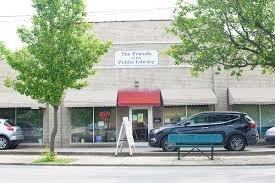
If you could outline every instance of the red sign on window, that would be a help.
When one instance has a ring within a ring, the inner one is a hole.
[[[99,112],[99,117],[102,119],[108,119],[110,116],[111,112],[107,111],[101,111],[103,112]]]

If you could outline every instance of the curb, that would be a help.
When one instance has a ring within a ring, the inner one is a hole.
[[[46,164],[28,163],[0,163],[0,165],[19,166],[53,166],[72,167],[81,167],[90,166],[95,167],[93,166],[107,167],[111,166],[116,167],[184,167],[199,166],[210,167],[208,166],[215,167],[219,167],[221,166],[226,167],[245,166],[275,166],[275,163],[269,164],[222,164],[218,165],[208,164],[210,165],[204,164],[188,165],[184,165],[158,164],[136,164],[138,165],[132,164]]]

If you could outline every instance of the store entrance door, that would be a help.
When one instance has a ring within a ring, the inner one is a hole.
[[[148,140],[148,132],[151,130],[153,126],[152,121],[152,108],[136,108],[132,107],[134,108],[130,108],[129,115],[130,115],[129,117],[132,122],[133,128],[133,136],[135,141],[138,142],[147,142]]]

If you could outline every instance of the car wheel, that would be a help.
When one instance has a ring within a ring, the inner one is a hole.
[[[8,149],[9,147],[9,141],[6,137],[2,136],[0,136],[0,150]]]
[[[233,151],[243,151],[245,149],[246,145],[245,140],[242,136],[238,135],[234,135],[230,137],[228,141],[228,150]]]
[[[164,152],[173,152],[177,150],[178,149],[174,147],[170,147],[168,144],[168,136],[167,136],[163,138],[161,142],[161,147]]]

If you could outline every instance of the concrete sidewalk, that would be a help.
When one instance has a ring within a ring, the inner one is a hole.
[[[275,155],[255,156],[215,156],[213,161],[204,156],[190,157],[191,156],[184,157],[178,161],[176,156],[171,157],[165,156],[143,156],[145,157],[137,156],[130,157],[128,156],[120,156],[116,157],[112,156],[60,156],[58,157],[68,158],[72,160],[69,164],[36,164],[32,162],[40,157],[37,155],[0,155],[0,165],[43,165],[66,166],[244,166],[271,165],[275,165]]]
[[[81,155],[98,156],[110,156],[114,155],[115,147],[70,147],[68,148],[55,148],[56,152],[61,155],[73,155],[77,156]],[[237,152],[228,151],[223,148],[215,148],[215,154],[219,156],[254,156],[271,155],[275,155],[275,146],[270,146],[264,145],[266,146],[260,145],[262,146],[248,146],[245,151]],[[0,151],[0,155],[39,155],[46,150],[42,147],[25,147],[19,146],[18,148],[11,150],[6,150]],[[154,148],[146,146],[139,146],[141,147],[136,147],[136,151],[135,156],[172,156],[176,156],[176,152],[164,152],[159,148]],[[129,155],[127,147],[123,147],[123,152],[119,156],[127,156]],[[203,151],[209,152],[211,148],[202,148]],[[189,156],[195,156],[199,153],[193,153]],[[185,149],[188,150],[188,148]]]

